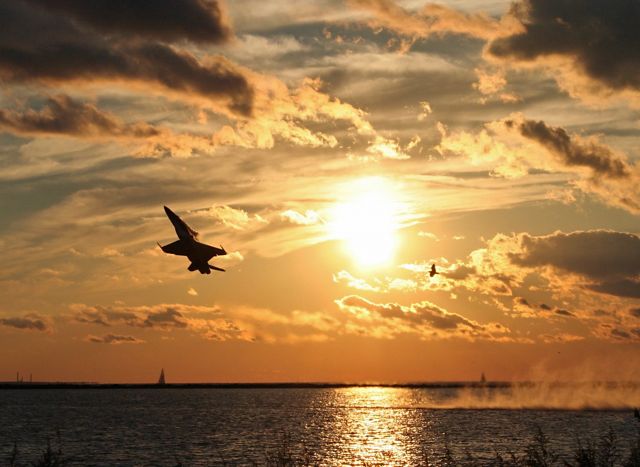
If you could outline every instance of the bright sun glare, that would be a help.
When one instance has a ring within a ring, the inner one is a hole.
[[[332,213],[332,218],[329,224],[332,237],[343,240],[349,253],[359,265],[368,267],[386,264],[393,258],[397,244],[396,231],[398,227],[398,217],[399,205],[388,182],[378,177],[360,179],[350,184],[343,200],[336,205]]]

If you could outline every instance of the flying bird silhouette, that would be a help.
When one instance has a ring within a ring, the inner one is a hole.
[[[433,263],[429,272],[430,277],[434,277],[437,273],[438,274],[440,273],[436,271],[436,267]]]

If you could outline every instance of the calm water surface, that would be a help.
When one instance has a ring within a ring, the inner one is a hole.
[[[453,389],[356,388],[268,389],[177,389],[90,389],[0,390],[0,462],[2,466],[16,441],[22,461],[33,461],[46,445],[49,437],[57,447],[57,430],[64,454],[76,465],[98,466],[176,465],[178,460],[185,465],[262,464],[286,444],[295,454],[319,465],[421,465],[426,457],[437,465],[447,443],[455,454],[471,453],[486,460],[493,459],[496,451],[522,453],[533,437],[535,426],[540,426],[552,441],[554,449],[569,456],[577,438],[599,437],[610,428],[615,431],[622,447],[629,446],[638,428],[629,411],[601,410],[545,410],[433,408],[435,404],[455,396]]]

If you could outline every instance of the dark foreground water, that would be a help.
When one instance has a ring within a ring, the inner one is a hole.
[[[468,452],[481,459],[495,459],[495,451],[523,453],[539,426],[550,439],[554,449],[569,459],[578,439],[597,438],[611,429],[616,433],[620,447],[626,449],[637,434],[638,425],[630,410],[565,410],[502,408],[478,408],[484,399],[487,407],[509,404],[495,403],[499,389],[484,389],[481,395],[462,394],[457,389],[417,388],[353,388],[151,389],[86,389],[0,390],[0,465],[4,465],[14,443],[18,445],[19,457],[25,464],[36,459],[51,438],[54,447],[58,446],[58,432],[62,451],[75,465],[90,466],[176,465],[179,460],[183,465],[262,464],[282,451],[284,442],[298,456],[318,465],[422,465],[426,456],[436,466],[443,456],[445,444],[461,458]]]

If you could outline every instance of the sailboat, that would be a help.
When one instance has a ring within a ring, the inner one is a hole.
[[[485,383],[486,385],[486,378],[484,372],[481,373],[480,383],[484,385]]]
[[[164,370],[162,367],[158,382],[157,384],[160,385],[164,385],[166,384]]]

